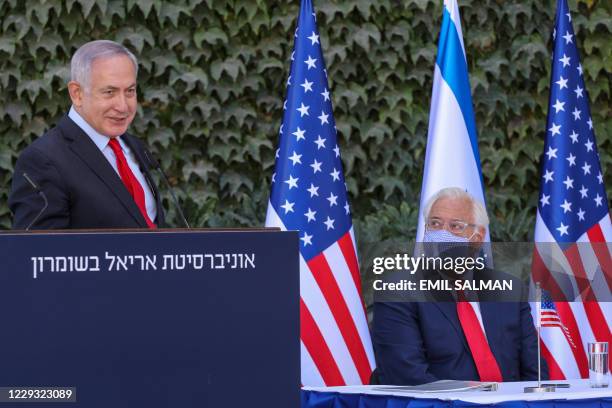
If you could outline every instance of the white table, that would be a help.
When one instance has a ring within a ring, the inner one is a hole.
[[[422,399],[435,399],[445,401],[462,401],[481,404],[501,403],[511,401],[534,401],[557,400],[582,400],[594,398],[612,398],[612,385],[607,388],[591,388],[588,380],[570,380],[568,381],[546,381],[542,383],[569,383],[571,388],[559,388],[556,392],[546,393],[523,393],[524,387],[537,385],[537,382],[512,382],[500,383],[497,391],[459,391],[439,393],[429,393],[411,392],[394,390],[394,386],[355,386],[333,387],[303,387],[305,393],[312,392],[350,394],[394,396],[399,397],[406,397]]]

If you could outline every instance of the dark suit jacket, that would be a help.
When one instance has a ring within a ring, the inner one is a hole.
[[[25,229],[44,206],[44,201],[23,176],[24,171],[46,195],[48,202],[48,207],[31,229],[86,229],[109,228],[146,228],[147,224],[130,194],[106,158],[89,137],[66,114],[56,126],[35,141],[22,152],[16,164],[9,201],[10,208],[14,215],[13,229]],[[160,227],[164,222],[164,215],[159,193],[151,176],[144,154],[144,144],[133,136],[126,134],[120,137],[131,149],[151,189],[157,204],[157,217],[155,221]]]
[[[400,302],[374,303],[373,339],[377,364],[377,382],[383,384],[416,385],[444,379],[471,380],[479,380],[478,373],[457,315],[455,302]],[[487,338],[491,349],[499,365],[504,381],[514,381],[537,380],[537,338],[528,303],[522,302],[480,302],[480,309]],[[542,360],[542,379],[548,379],[548,373],[546,364]]]

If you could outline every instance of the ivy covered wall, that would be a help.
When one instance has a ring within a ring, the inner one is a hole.
[[[140,59],[139,86],[140,109],[131,131],[147,141],[166,169],[194,226],[262,226],[264,221],[299,2],[250,0],[161,1],[157,0],[0,0],[0,228],[11,227],[7,199],[13,167],[19,152],[69,109],[67,90],[70,57],[79,45],[93,39],[114,39],[131,48]],[[367,244],[391,239],[413,239],[415,233],[437,38],[441,22],[442,0],[350,0],[314,0],[333,96],[334,110],[361,255],[368,254]],[[532,235],[540,176],[538,162],[543,149],[551,54],[549,46],[556,4],[551,0],[459,0],[489,209],[494,240],[529,240]],[[612,117],[610,107],[610,69],[612,65],[611,2],[594,0],[570,1],[606,183],[609,188],[612,165]],[[166,195],[171,220],[180,225]]]

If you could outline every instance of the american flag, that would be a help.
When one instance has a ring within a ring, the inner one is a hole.
[[[540,310],[540,326],[550,328],[558,328],[566,338],[566,339],[572,348],[577,348],[567,328],[561,320],[553,302],[551,297],[545,292],[542,298]]]
[[[300,280],[301,358],[302,384],[310,386],[363,384],[368,382],[375,365],[364,305],[361,295],[360,276],[350,210],[332,109],[331,99],[314,9],[310,0],[302,0],[301,5],[289,77],[283,119],[280,129],[280,145],[276,153],[275,171],[272,177],[272,188],[265,225],[280,227],[284,230],[298,230],[300,238]]]
[[[549,302],[559,319],[559,326],[554,325],[542,328],[542,350],[549,367],[551,379],[587,378],[588,374],[586,343],[592,341],[610,341],[611,304],[607,302],[596,302],[598,292],[609,297],[612,282],[611,275],[612,263],[609,247],[604,243],[612,241],[612,229],[604,184],[583,75],[570,13],[566,0],[559,0],[557,4],[556,22],[553,34],[554,48],[545,144],[541,170],[542,174],[535,233],[536,248],[533,259],[532,272],[534,281],[547,282],[548,289],[558,294],[564,293],[565,279],[573,280],[572,284],[580,289],[583,298],[575,302]],[[561,267],[572,274],[560,277],[551,273],[556,268],[548,254],[551,244],[559,249]],[[598,286],[585,287],[586,277],[594,275],[595,271],[603,271],[603,278]]]

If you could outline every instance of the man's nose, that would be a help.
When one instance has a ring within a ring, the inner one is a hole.
[[[127,112],[129,108],[127,98],[123,93],[118,93],[117,98],[116,96],[114,107],[117,111],[122,112]]]

